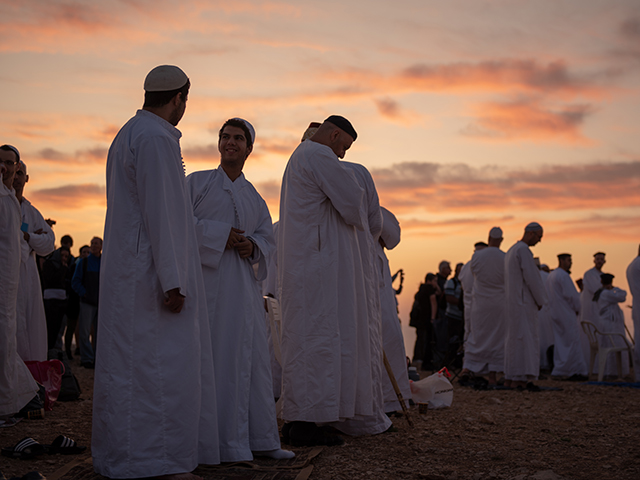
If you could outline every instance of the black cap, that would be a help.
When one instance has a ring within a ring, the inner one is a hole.
[[[562,253],[557,255],[558,259],[560,260],[564,258],[570,258],[571,256],[571,254],[567,253]]]
[[[341,116],[337,115],[332,115],[326,119],[325,118],[325,122],[330,122],[344,131],[352,137],[354,141],[357,139],[357,134],[351,123],[345,118]]]
[[[603,285],[607,285],[612,284],[612,281],[614,277],[614,275],[605,273],[600,275],[601,281]]]

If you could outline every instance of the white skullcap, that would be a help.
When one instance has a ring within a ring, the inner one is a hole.
[[[233,120],[241,121],[245,124],[249,131],[251,136],[251,144],[255,144],[255,136],[256,136],[254,127],[246,120],[243,119],[238,117],[234,117]]]
[[[381,236],[387,249],[392,249],[399,244],[401,231],[399,223],[396,217],[387,209],[381,206],[380,208],[383,220]]]
[[[503,232],[500,227],[494,227],[490,230],[489,235],[490,238],[498,239],[502,238],[503,234]]]
[[[179,67],[171,65],[160,65],[151,70],[146,76],[144,84],[144,90],[148,92],[169,91],[176,90],[184,87],[189,79],[187,76]]]
[[[533,231],[542,230],[542,226],[539,223],[535,222],[530,222],[525,228],[525,232]]]

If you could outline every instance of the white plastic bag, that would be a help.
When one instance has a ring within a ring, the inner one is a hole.
[[[412,398],[415,403],[428,403],[428,409],[434,409],[443,408],[451,406],[453,398],[453,387],[447,377],[450,375],[446,368],[443,369],[424,379],[414,382],[410,382],[412,394]]]

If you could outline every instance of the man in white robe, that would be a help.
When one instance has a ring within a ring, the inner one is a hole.
[[[216,384],[221,462],[252,461],[254,455],[264,455],[276,458],[292,458],[294,453],[281,450],[275,403],[273,397],[264,303],[260,289],[260,282],[266,278],[269,259],[275,247],[271,217],[267,205],[242,172],[246,160],[253,148],[256,133],[250,123],[236,117],[225,122],[219,132],[218,149],[220,153],[220,164],[217,169],[192,173],[186,180],[193,207],[207,300]]]
[[[570,276],[570,271],[572,264],[572,258],[570,254],[558,254],[559,267],[550,273],[546,281],[546,287],[549,301],[548,305],[554,336],[554,367],[550,375],[557,377],[565,377],[570,380],[581,381],[588,380],[587,374],[588,370],[582,351],[580,334],[581,328],[578,322],[578,315],[580,311],[580,296]]]
[[[638,255],[629,265],[626,271],[626,276],[633,300],[632,313],[632,317],[634,328],[635,345],[634,350],[634,363],[633,361],[636,382],[640,381],[640,247],[639,245]]]
[[[107,207],[101,268],[98,331],[100,346],[97,350],[94,390],[92,447],[93,463],[96,472],[109,478],[129,478],[165,476],[165,480],[194,480],[200,478],[189,473],[200,463],[219,463],[215,384],[208,317],[192,208],[186,186],[179,142],[182,133],[175,128],[185,111],[190,81],[179,67],[162,65],[153,69],[145,79],[145,103],[118,133],[110,148],[107,161]]]
[[[21,260],[18,292],[17,315],[17,341],[18,353],[23,361],[46,361],[48,348],[46,319],[42,294],[42,289],[36,261],[36,255],[46,256],[55,250],[55,234],[38,210],[23,196],[25,185],[29,179],[26,165],[21,160],[16,169],[13,185],[16,196],[20,203],[22,220]]]
[[[16,333],[16,311],[20,266],[21,249],[20,245],[23,234],[20,229],[21,221],[21,208],[12,186],[14,176],[20,155],[15,147],[4,145],[0,147],[0,333],[0,393],[0,426],[5,422],[9,422],[12,415],[18,412],[38,393],[38,387],[30,372],[17,352]]]
[[[614,276],[610,274],[601,274],[601,288],[597,290],[592,301],[596,304],[596,311],[599,316],[599,320],[598,329],[603,333],[616,333],[626,338],[624,319],[624,315],[619,304],[625,302],[627,293],[623,290],[612,285]],[[608,377],[617,377],[618,373],[616,357],[616,353],[610,353],[606,361],[604,375]],[[599,341],[608,347],[613,345],[621,347],[627,345],[623,338],[618,336],[606,338],[599,337]],[[623,351],[621,354],[621,372],[623,377],[629,374],[629,360],[628,353]]]
[[[465,328],[464,335],[464,342],[466,343],[469,337],[471,322],[471,315],[473,300],[473,292],[474,278],[471,269],[471,262],[469,261],[464,264],[461,270],[459,276],[463,291],[464,315]],[[487,243],[483,242],[477,242],[474,246],[474,253],[487,247]],[[463,368],[462,374],[468,373],[467,369]]]
[[[370,368],[368,312],[362,266],[356,230],[364,230],[363,191],[352,171],[339,162],[358,135],[347,120],[338,116],[330,116],[312,137],[301,143],[292,154],[284,173],[281,192],[278,247],[278,278],[282,310],[283,406],[282,415],[285,421],[291,423],[289,431],[292,442],[304,445],[327,444],[333,445],[343,443],[341,437],[329,434],[317,426],[316,422],[325,423],[375,415],[374,390],[380,386],[373,385]]]
[[[412,395],[409,383],[406,359],[406,354],[401,325],[397,315],[395,291],[392,285],[392,279],[388,259],[385,253],[385,249],[391,250],[399,244],[401,231],[399,223],[393,213],[383,207],[379,207],[382,213],[382,230],[377,247],[377,252],[380,268],[380,301],[382,317],[382,328],[383,348],[393,372],[401,394],[407,405]],[[387,374],[383,370],[383,395],[385,412],[393,412],[400,408],[396,393]]]
[[[465,346],[464,367],[470,371],[480,375],[488,374],[489,385],[497,385],[496,374],[504,370],[505,326],[505,291],[504,282],[505,254],[500,248],[503,238],[503,231],[498,227],[494,227],[489,231],[488,247],[476,251],[470,262],[470,269],[473,276],[473,295],[471,313],[471,330]]]
[[[580,321],[584,321],[592,323],[598,327],[599,317],[596,307],[593,297],[596,291],[601,288],[601,280],[602,268],[606,262],[605,253],[601,252],[597,252],[593,256],[594,267],[585,272],[582,279],[581,298],[581,308]],[[588,365],[590,359],[590,347],[588,338],[581,328],[581,338],[582,348],[585,359]],[[598,363],[596,358],[593,373],[597,373]]]
[[[360,418],[347,419],[331,424],[341,431],[351,435],[358,435],[383,431],[391,426],[391,422],[385,414],[382,384],[389,378],[383,363],[383,349],[380,292],[380,284],[381,278],[378,261],[377,247],[382,229],[382,216],[376,187],[370,172],[362,165],[345,161],[341,163],[353,171],[360,186],[364,191],[364,203],[363,230],[357,230],[359,249],[363,272],[363,278],[355,281],[364,280],[366,300],[366,305],[368,309],[368,329],[367,336],[369,340],[369,344],[363,347],[368,350],[370,361],[369,365],[363,365],[370,373],[373,388],[372,395],[374,415]]]
[[[541,279],[530,248],[540,242],[543,235],[543,230],[539,223],[533,222],[526,226],[522,239],[514,244],[507,252],[504,259],[505,290],[506,304],[505,314],[506,318],[505,363],[504,369],[506,386],[536,389],[531,381],[537,379],[539,374],[539,346],[537,313],[547,301],[545,287]]]

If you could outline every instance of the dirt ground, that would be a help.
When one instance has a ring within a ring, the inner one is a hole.
[[[310,479],[352,480],[359,479],[422,479],[426,480],[485,479],[549,480],[560,479],[640,479],[640,390],[631,388],[596,386],[549,380],[536,382],[544,386],[562,387],[564,391],[523,392],[511,391],[481,391],[460,387],[454,380],[454,399],[451,408],[430,411],[425,415],[419,415],[416,406],[409,410],[415,425],[411,429],[404,418],[393,418],[397,432],[359,438],[345,437],[346,444],[339,447],[328,447],[313,461],[314,469]],[[93,372],[74,364],[74,370],[83,390],[80,401],[64,403],[58,402],[43,420],[24,420],[12,428],[0,428],[0,447],[11,447],[27,435],[44,444],[51,443],[57,435],[63,434],[74,439],[81,445],[90,446]],[[15,460],[0,456],[0,471],[8,478],[36,470],[47,476],[72,460],[73,456],[45,456],[35,460]]]

